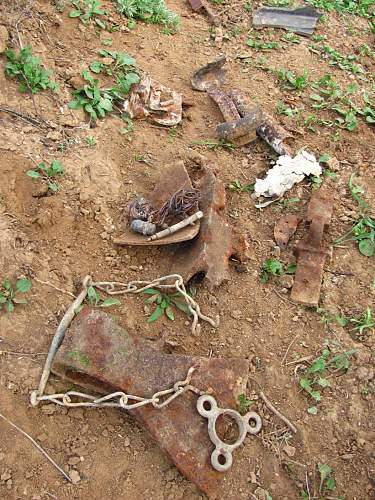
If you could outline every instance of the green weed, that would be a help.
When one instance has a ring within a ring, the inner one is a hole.
[[[165,26],[176,27],[180,24],[180,17],[167,8],[164,0],[116,0],[117,7],[118,11],[132,21],[139,20],[148,23],[161,24]]]
[[[283,41],[294,44],[300,44],[301,42],[301,37],[292,32],[288,32],[282,36],[281,39]]]
[[[223,149],[234,150],[236,146],[232,143],[223,139],[218,140],[220,141],[205,140],[193,141],[193,144],[203,145],[210,149],[214,150]]]
[[[252,38],[249,38],[246,43],[248,46],[254,49],[264,51],[268,51],[279,48],[281,46],[280,45],[277,41],[273,41],[265,42],[261,40]]]
[[[148,318],[147,322],[150,323],[155,321],[161,317],[164,314],[169,320],[174,321],[175,318],[173,310],[174,307],[180,310],[186,314],[186,315],[190,316],[190,311],[186,302],[178,299],[184,298],[183,297],[180,292],[178,292],[171,294],[166,294],[157,289],[149,288],[142,293],[146,294],[151,296],[145,300],[145,304],[151,304],[155,305],[154,310]]]
[[[362,315],[355,317],[349,318],[349,322],[355,326],[353,330],[351,330],[355,332],[354,336],[356,340],[363,340],[367,336],[367,332],[365,333],[366,329],[372,331],[375,326],[375,320],[373,317],[371,308],[368,306]]]
[[[296,264],[293,263],[288,265],[285,269],[283,263],[276,259],[268,259],[261,265],[261,272],[260,279],[262,283],[267,283],[271,275],[272,276],[280,276],[284,274],[295,274],[296,268]]]
[[[91,20],[94,20],[97,26],[98,26],[102,29],[106,29],[106,23],[101,20],[99,16],[106,15],[107,13],[106,11],[101,9],[101,4],[99,0],[72,0],[72,5],[76,8],[70,12],[68,17],[75,18],[79,18],[83,24],[89,24]]]
[[[39,58],[34,56],[33,55],[31,46],[26,46],[17,54],[12,50],[7,50],[5,54],[8,62],[5,65],[5,75],[11,78],[15,78],[20,82],[19,89],[22,92],[30,92],[34,94],[41,90],[49,89],[55,91],[58,89],[58,85],[50,79],[52,72],[43,67]]]
[[[97,141],[95,137],[93,136],[87,136],[85,140],[88,146],[91,147],[95,147],[97,143]]]
[[[358,57],[353,54],[347,56],[343,55],[330,46],[328,45],[323,45],[313,44],[309,46],[311,51],[321,55],[325,58],[329,59],[329,64],[337,67],[344,71],[355,74],[364,74],[365,72],[364,68],[356,63],[358,61]]]
[[[320,477],[319,493],[324,493],[327,491],[325,490],[331,491],[335,490],[336,486],[334,478],[332,476],[332,469],[329,465],[325,464],[319,463],[317,467],[318,467],[318,470]]]
[[[302,75],[299,75],[289,70],[281,69],[276,72],[276,75],[279,81],[284,83],[287,88],[295,90],[300,91],[308,86],[309,80],[308,76],[308,72],[305,68]]]
[[[315,7],[330,12],[335,11],[341,14],[347,14],[358,15],[367,18],[371,18],[374,14],[374,4],[373,0],[306,0],[306,2],[311,4]]]
[[[316,402],[320,402],[322,398],[321,391],[331,385],[327,377],[327,373],[331,370],[346,372],[350,366],[350,357],[357,351],[354,349],[331,357],[332,354],[330,349],[324,348],[320,356],[314,360],[310,366],[304,370],[303,376],[299,380],[300,387]]]
[[[365,213],[370,208],[361,195],[364,194],[364,190],[362,186],[355,186],[353,183],[355,172],[350,177],[348,185],[351,194],[353,198],[358,204],[361,212],[357,220],[350,230],[341,237],[334,241],[335,246],[349,241],[353,241],[357,242],[360,253],[365,256],[370,257],[374,255],[375,251],[375,220]]]
[[[30,177],[34,179],[40,178],[47,184],[48,190],[55,194],[58,191],[60,187],[55,178],[58,176],[61,176],[65,174],[62,164],[57,160],[53,160],[50,165],[43,162],[36,165],[35,169],[29,170],[25,173]]]
[[[110,297],[104,300],[102,298],[98,290],[93,286],[89,286],[87,290],[87,295],[86,299],[89,305],[96,307],[108,307],[116,305],[121,305],[121,301],[118,299],[114,297]]]
[[[293,118],[294,117],[299,116],[303,108],[295,108],[291,107],[288,105],[283,101],[278,101],[276,108],[278,114],[288,116],[289,118]]]
[[[32,285],[31,281],[25,278],[18,279],[14,287],[7,277],[0,285],[0,310],[4,305],[8,313],[13,311],[16,304],[25,304],[27,303],[26,299],[19,297],[19,294],[27,293],[31,289]]]
[[[242,184],[240,180],[236,179],[235,180],[228,184],[227,188],[231,191],[238,192],[253,192],[254,190],[254,183]]]
[[[238,397],[238,409],[239,413],[244,414],[247,412],[250,407],[250,406],[254,404],[254,401],[248,399],[245,394],[240,394]]]

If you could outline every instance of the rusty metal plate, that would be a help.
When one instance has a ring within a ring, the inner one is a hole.
[[[275,223],[274,230],[274,237],[277,245],[282,249],[285,250],[290,239],[293,235],[297,229],[299,223],[302,219],[298,215],[289,214],[282,217]]]
[[[253,15],[253,26],[257,27],[261,27],[265,26],[282,28],[303,35],[308,36],[312,35],[318,20],[323,15],[310,6],[306,6],[294,9],[286,9],[274,7],[262,7],[256,10]]]
[[[86,307],[78,315],[67,332],[54,360],[52,371],[56,374],[91,391],[102,394],[120,391],[149,398],[156,392],[173,386],[176,381],[184,380],[190,367],[197,367],[191,382],[194,386],[214,396],[221,407],[235,408],[238,395],[245,392],[249,365],[246,359],[219,359],[166,354],[157,349],[153,342],[129,333],[119,326],[114,317],[99,310]],[[161,410],[148,406],[132,410],[131,413],[151,434],[160,448],[167,453],[177,468],[211,498],[216,498],[218,484],[223,475],[213,469],[210,460],[213,447],[207,432],[207,422],[196,410],[197,395],[187,391]]]
[[[224,281],[229,279],[229,258],[233,254],[232,239],[232,231],[224,216],[224,210],[226,201],[225,186],[214,174],[209,168],[201,167],[200,176],[195,183],[195,187],[200,190],[201,196],[198,207],[204,212],[204,217],[201,222],[201,229],[197,237],[192,241],[182,244],[172,256],[168,267],[172,273],[181,274],[186,282],[196,275],[204,275],[210,287],[218,286]]]
[[[191,181],[183,162],[179,161],[176,165],[168,168],[163,173],[160,181],[156,184],[154,189],[147,197],[156,209],[160,208],[176,191],[182,188],[192,188]],[[179,231],[160,240],[148,241],[146,237],[140,234],[134,232],[126,225],[124,235],[118,238],[114,238],[114,243],[118,245],[147,246],[156,246],[173,244],[193,239],[198,234],[200,227],[200,220],[193,225],[187,226]]]
[[[206,91],[210,88],[219,87],[225,83],[226,77],[226,70],[223,66],[225,65],[226,61],[226,57],[222,56],[216,60],[211,62],[195,71],[191,79],[191,82],[193,89],[201,91]]]
[[[330,185],[325,185],[313,193],[308,207],[307,220],[311,222],[306,236],[300,241],[295,250],[297,258],[297,268],[294,283],[291,294],[291,299],[299,303],[312,306],[318,306],[324,265],[327,252],[323,247],[323,241],[324,229],[329,225],[333,209],[334,191]]]

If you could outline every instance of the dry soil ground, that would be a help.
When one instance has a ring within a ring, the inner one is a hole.
[[[339,116],[329,111],[312,111],[309,87],[300,94],[281,88],[274,74],[263,67],[286,68],[300,73],[306,67],[311,82],[330,72],[343,85],[356,81],[370,89],[375,59],[357,52],[363,43],[373,48],[373,38],[363,17],[342,17],[332,12],[315,32],[328,38],[324,41],[343,54],[357,53],[365,70],[366,80],[331,65],[307,48],[312,40],[298,37],[298,43],[283,42],[282,47],[263,54],[246,46],[252,9],[244,9],[246,2],[225,1],[219,6],[226,35],[221,49],[214,42],[206,17],[192,13],[184,0],[170,0],[168,5],[181,15],[181,29],[174,35],[163,34],[158,26],[139,23],[134,30],[96,33],[93,25],[84,26],[76,19],[69,19],[67,1],[1,1],[0,21],[10,33],[9,47],[19,48],[15,23],[26,4],[26,11],[18,26],[21,40],[31,45],[60,85],[59,93],[41,92],[34,96],[39,115],[55,125],[53,129],[42,130],[0,111],[0,279],[29,276],[34,283],[26,305],[17,306],[13,313],[0,312],[0,411],[34,437],[66,471],[78,471],[77,484],[68,484],[26,439],[0,419],[0,498],[158,499],[197,498],[203,497],[169,462],[130,415],[114,410],[68,410],[50,405],[31,408],[28,393],[36,386],[53,333],[71,297],[33,279],[34,277],[76,294],[83,276],[90,273],[96,279],[127,280],[160,276],[166,249],[116,248],[111,240],[123,223],[123,211],[128,199],[150,190],[166,166],[186,157],[189,148],[201,152],[215,165],[224,183],[239,179],[245,184],[267,171],[272,152],[261,140],[241,150],[211,149],[193,142],[213,138],[213,128],[220,119],[219,111],[205,94],[193,92],[188,81],[193,70],[224,52],[228,58],[228,82],[245,90],[293,133],[295,149],[305,147],[318,156],[325,153],[337,158],[334,213],[326,242],[331,242],[350,228],[358,210],[346,186],[350,173],[357,172],[356,182],[365,188],[369,205],[375,206],[375,158],[374,129],[361,119],[353,132],[318,125],[313,132],[299,119],[275,114],[278,100],[303,108],[302,116],[314,113],[328,120]],[[292,248],[279,256],[274,248],[273,225],[278,216],[292,211],[304,213],[312,187],[307,181],[286,194],[299,202],[275,204],[258,211],[248,194],[228,191],[227,214],[231,223],[251,237],[251,258],[245,268],[231,265],[230,280],[210,293],[204,284],[198,286],[197,300],[209,315],[220,313],[221,323],[217,332],[204,324],[200,336],[192,336],[181,312],[174,322],[163,319],[147,325],[147,310],[141,297],[125,298],[121,307],[112,308],[124,326],[150,338],[165,338],[173,352],[198,355],[245,357],[251,361],[251,372],[275,406],[299,428],[296,437],[262,405],[257,395],[258,387],[251,384],[248,396],[265,419],[262,433],[235,452],[234,466],[223,480],[221,498],[249,498],[298,499],[304,490],[309,498],[341,498],[361,500],[375,498],[374,340],[371,328],[361,342],[350,337],[350,328],[321,322],[321,314],[289,301],[290,278],[272,279],[264,285],[258,277],[263,260],[275,256],[286,263],[293,261]],[[109,116],[90,129],[83,114],[66,109],[75,78],[97,55],[104,39],[113,38],[112,48],[136,56],[137,64],[161,82],[181,92],[194,103],[174,133],[144,122],[135,122],[133,133],[123,135],[121,118]],[[353,242],[344,247],[334,248],[325,270],[320,306],[331,314],[359,315],[374,302],[375,259],[361,255]],[[318,356],[326,342],[339,353],[355,348],[347,373],[337,372],[330,377],[331,387],[325,389],[316,416],[306,411],[315,403],[297,384],[306,363],[291,363],[301,358]],[[24,173],[37,162],[60,159],[66,172],[57,195],[38,197],[36,183]],[[19,93],[17,82],[6,78],[0,70],[0,104],[31,115],[35,112],[30,95]],[[332,467],[337,489],[319,493],[318,462]],[[122,27],[126,21],[117,14],[112,2],[103,1],[113,22]],[[280,40],[285,32],[269,30],[261,36],[267,40]],[[92,148],[85,139],[93,135],[97,143]],[[141,154],[149,163],[140,162]]]

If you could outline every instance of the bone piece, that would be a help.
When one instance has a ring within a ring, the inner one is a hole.
[[[329,226],[333,209],[334,191],[327,183],[312,194],[308,209],[307,220],[311,222],[306,236],[300,241],[295,250],[295,254],[297,258],[297,268],[291,295],[292,300],[305,305],[314,306],[318,306],[325,259],[328,251],[322,247],[324,228]]]
[[[155,392],[174,386],[177,381],[184,380],[190,367],[197,367],[190,383],[202,391],[212,393],[222,408],[234,408],[239,394],[245,392],[249,366],[248,361],[240,358],[232,359],[208,358],[166,354],[157,349],[154,342],[145,339],[136,334],[130,334],[118,325],[116,318],[97,309],[84,308],[72,323],[55,358],[52,369],[54,373],[92,392],[106,394],[118,391],[150,398]],[[196,410],[197,395],[188,390],[162,409],[156,409],[149,405],[132,410],[131,414],[143,425],[152,436],[162,451],[166,452],[177,468],[211,498],[217,498],[219,482],[225,476],[212,468],[210,461],[212,446],[207,430],[207,422]]]

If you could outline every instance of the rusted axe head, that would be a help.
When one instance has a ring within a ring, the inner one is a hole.
[[[207,64],[208,65],[203,66],[196,71],[191,78],[191,82],[193,89],[201,91],[206,91],[210,88],[219,87],[225,83],[226,70],[222,67],[226,64],[226,58],[227,57],[223,56],[218,59]]]

